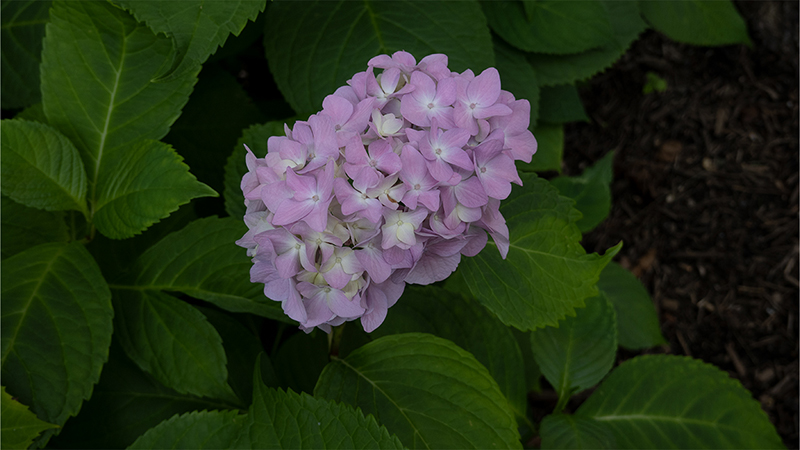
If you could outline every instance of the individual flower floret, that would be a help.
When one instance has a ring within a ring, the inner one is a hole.
[[[504,259],[509,249],[509,234],[498,205],[511,193],[511,183],[522,184],[513,161],[530,161],[538,145],[529,130],[530,104],[501,89],[499,72],[492,67],[475,76],[470,70],[457,74],[448,69],[446,55],[428,55],[419,62],[405,51],[370,59],[367,70],[356,74],[343,86],[323,100],[323,110],[268,140],[268,155],[260,159],[248,150],[246,161],[248,170],[241,182],[247,211],[244,219],[249,231],[237,242],[252,259],[251,281],[264,284],[264,295],[282,304],[283,311],[307,332],[316,326],[324,330],[357,319],[368,333],[383,323],[388,309],[400,298],[406,283],[428,284],[443,280],[456,270],[462,256],[474,256],[483,249],[490,234]]]

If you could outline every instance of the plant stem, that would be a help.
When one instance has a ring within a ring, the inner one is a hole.
[[[561,390],[557,404],[553,412],[555,414],[561,413],[566,406],[570,398],[571,394],[571,390],[566,387]]]
[[[344,324],[334,327],[328,337],[329,351],[329,355],[331,358],[338,357],[339,353],[339,347],[342,338],[344,327],[347,323],[342,323]]]

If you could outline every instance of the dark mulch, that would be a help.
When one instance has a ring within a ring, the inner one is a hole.
[[[610,150],[616,150],[613,208],[609,220],[583,238],[586,250],[602,252],[622,239],[625,244],[617,260],[637,274],[653,296],[669,348],[652,350],[700,358],[729,372],[758,398],[789,448],[798,447],[798,2],[741,2],[736,5],[746,18],[754,47],[732,46],[709,48],[677,44],[649,30],[613,68],[595,78],[580,91],[592,123],[569,124],[565,131],[565,174],[576,175]],[[653,72],[668,81],[666,92],[642,94],[647,72]]]

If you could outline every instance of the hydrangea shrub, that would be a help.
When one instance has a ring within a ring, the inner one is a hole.
[[[578,177],[560,177],[564,122],[588,119],[575,84],[610,66],[649,25],[677,40],[706,45],[749,43],[745,25],[730,2],[557,2],[273,1],[256,0],[111,1],[2,1],[2,257],[2,437],[2,448],[519,448],[523,446],[615,448],[773,448],[782,443],[751,393],[722,371],[700,361],[668,355],[639,356],[615,367],[617,347],[635,350],[664,345],[656,311],[643,285],[628,271],[609,262],[620,245],[602,255],[585,253],[580,237],[605,218],[611,203],[612,154]],[[559,399],[552,412],[529,408],[528,393],[541,390],[544,376]],[[601,383],[579,409],[569,410],[571,395]]]

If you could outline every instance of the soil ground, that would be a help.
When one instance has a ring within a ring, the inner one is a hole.
[[[798,2],[736,2],[747,23],[754,47],[730,46],[711,48],[676,44],[653,30],[646,32],[619,62],[581,88],[581,97],[592,121],[565,126],[565,175],[578,175],[610,150],[615,150],[612,212],[608,220],[583,238],[586,250],[602,252],[623,239],[625,245],[616,260],[636,274],[652,294],[669,347],[649,350],[696,357],[726,370],[752,392],[768,414],[788,448],[798,448]],[[642,90],[649,71],[667,81],[665,92],[644,94]],[[636,353],[622,353],[620,359],[631,358]]]

